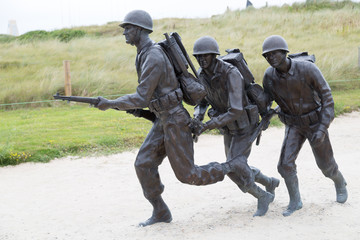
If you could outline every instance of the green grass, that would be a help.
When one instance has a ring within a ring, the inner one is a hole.
[[[38,162],[45,162],[57,157],[69,155],[74,155],[91,154],[97,152],[104,154],[128,150],[132,148],[139,147],[150,128],[152,124],[148,121],[140,118],[136,118],[124,112],[120,111],[111,110],[103,112],[96,109],[74,104],[68,105],[60,104],[63,106],[48,108],[21,109],[10,111],[0,111],[0,165],[6,165],[29,161]]]
[[[46,162],[55,158],[71,155],[78,155],[82,156],[94,154],[105,154],[116,153],[135,148],[140,146],[151,127],[152,123],[144,119],[135,117],[122,111],[109,110],[104,112],[94,108],[90,108],[82,104],[69,104],[60,102],[53,107],[20,109],[8,111],[0,110],[0,166],[10,165],[14,165],[25,162]],[[336,116],[337,115],[360,108],[360,89],[348,91],[337,91],[333,92],[335,103]],[[277,118],[273,118],[271,126],[280,126],[281,124]],[[191,106],[186,106],[192,115],[193,111]],[[217,134],[219,131],[212,131],[211,134]]]
[[[225,55],[225,49],[232,48],[240,48],[244,55],[257,82],[261,82],[264,71],[269,66],[261,54],[262,43],[267,36],[274,34],[281,34],[287,41],[291,53],[306,51],[316,56],[316,62],[333,89],[340,90],[347,89],[350,84],[356,88],[360,88],[360,73],[358,63],[358,54],[360,30],[360,3],[317,1],[316,5],[311,0],[306,4],[285,5],[282,7],[266,7],[259,9],[249,8],[245,10],[228,11],[223,14],[203,19],[162,19],[154,21],[154,31],[151,35],[152,40],[159,41],[164,39],[163,33],[177,31],[182,37],[184,45],[191,55],[194,42],[201,36],[208,35],[214,36],[219,43],[221,53]],[[133,92],[137,84],[137,77],[134,65],[136,51],[134,47],[126,44],[122,35],[122,30],[118,26],[119,22],[112,22],[105,25],[73,28],[72,31],[87,32],[83,37],[76,36],[67,42],[55,37],[51,37],[37,41],[33,40],[24,41],[22,36],[15,39],[4,36],[0,36],[0,104],[37,101],[52,99],[52,95],[57,92],[64,93],[64,73],[63,60],[70,60],[70,66],[73,95],[91,96],[120,94]],[[52,32],[45,35],[57,36],[69,30],[65,29]],[[349,84],[340,84],[340,80],[351,80]],[[22,105],[16,105],[6,108],[18,108]],[[36,34],[28,34],[30,39]],[[191,56],[194,63],[198,67],[195,59]]]
[[[32,32],[18,38],[0,34],[0,135],[0,166],[12,165],[24,162],[46,162],[57,157],[73,155],[105,154],[119,152],[139,147],[151,126],[150,122],[122,112],[110,110],[103,112],[93,108],[89,108],[82,104],[69,104],[61,102],[52,102],[52,95],[57,92],[64,93],[64,73],[63,60],[70,60],[70,66],[73,95],[90,96],[107,96],[114,99],[118,95],[134,92],[137,85],[137,78],[134,64],[136,51],[134,47],[125,44],[121,29],[118,26],[119,22],[112,22],[102,26],[79,27],[70,30],[66,29],[49,33],[39,32]],[[360,70],[358,64],[358,54],[360,30],[360,4],[350,2],[309,1],[305,4],[295,4],[288,6],[256,9],[250,8],[240,11],[228,11],[223,14],[204,19],[162,19],[154,21],[154,32],[150,35],[156,42],[164,39],[163,33],[176,31],[181,35],[184,45],[191,56],[194,41],[203,35],[211,35],[218,41],[222,54],[228,48],[240,48],[244,55],[257,82],[261,83],[263,74],[268,65],[261,55],[262,44],[267,35],[280,34],[287,40],[291,53],[305,51],[316,56],[316,62],[331,86],[335,102],[335,111],[337,116],[360,108]],[[273,126],[282,125],[276,117],[272,122]],[[42,103],[13,104],[37,101]],[[194,58],[192,58],[194,65],[198,66]]]

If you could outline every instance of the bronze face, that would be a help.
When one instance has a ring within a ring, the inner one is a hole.
[[[129,24],[128,24],[124,26],[124,30],[123,34],[125,37],[126,43],[131,45],[135,45],[140,39],[140,33],[139,28],[133,25]]]
[[[265,54],[264,55],[265,58],[271,66],[275,68],[279,68],[281,65],[285,63],[286,59],[286,52],[282,50],[274,50],[276,51],[272,51]]]
[[[196,58],[199,64],[202,69],[207,69],[212,65],[213,61],[213,60],[215,57],[215,55],[213,54],[199,54],[201,55],[196,55]]]

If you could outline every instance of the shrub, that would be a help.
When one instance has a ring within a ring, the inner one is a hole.
[[[5,43],[10,42],[16,39],[16,37],[14,36],[9,35],[5,34],[0,34],[0,43]]]
[[[50,35],[53,37],[51,38],[55,38],[61,41],[62,42],[68,42],[72,40],[72,39],[84,37],[86,34],[86,32],[82,30],[64,29],[60,29],[62,30],[56,30],[51,32]]]
[[[45,40],[49,39],[49,33],[47,31],[41,30],[34,30],[36,31],[31,31],[17,37],[18,40],[22,42],[30,42],[40,40]]]
[[[86,35],[86,32],[82,30],[66,29],[62,29],[60,30],[56,30],[49,32],[43,30],[39,30],[28,32],[16,38],[21,42],[25,42],[23,43],[35,41],[40,41],[52,39],[57,39],[62,42],[68,42],[75,38],[80,38]]]

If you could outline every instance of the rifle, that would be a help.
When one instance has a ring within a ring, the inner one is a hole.
[[[70,102],[71,101],[75,102],[88,103],[92,106],[96,106],[100,101],[100,99],[98,98],[89,97],[71,96],[63,96],[58,94],[60,93],[55,93],[57,94],[53,95],[54,99],[57,99]],[[137,117],[142,117],[150,121],[154,122],[156,119],[156,118],[155,114],[148,110],[140,109],[132,109],[130,110],[126,110],[126,112],[134,115]],[[120,109],[116,108],[112,108],[112,109],[120,111]]]
[[[157,43],[161,46],[168,57],[174,68],[175,73],[180,84],[181,89],[183,93],[183,99],[187,104],[195,106],[197,104],[205,97],[206,91],[203,85],[199,82],[197,78],[192,75],[188,70],[189,64],[196,77],[197,76],[197,72],[188,55],[181,41],[180,36],[176,33],[172,33],[169,35],[166,33],[164,33],[166,39]]]
[[[198,79],[199,77],[197,72],[184,46],[182,43],[180,35],[176,32],[172,32],[171,35],[175,40],[184,56],[187,62],[190,66],[196,78]],[[165,34],[166,38],[167,40],[168,38]]]
[[[276,114],[278,114],[280,110],[280,107],[278,106],[274,109],[270,109],[264,117],[263,116],[259,124],[252,135],[249,141],[250,145],[256,138],[256,145],[259,145],[261,137],[262,131],[266,129],[268,126],[272,117]]]

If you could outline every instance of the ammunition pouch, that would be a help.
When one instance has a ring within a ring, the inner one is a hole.
[[[229,132],[230,133],[242,132],[242,130],[254,125],[258,123],[259,121],[259,114],[258,107],[255,105],[249,105],[245,107],[244,111],[242,111],[240,116],[237,120],[226,125],[225,129],[224,130]]]
[[[155,113],[155,114],[160,113],[171,110],[172,109],[180,104],[183,98],[183,94],[180,88],[177,89],[161,97],[151,101],[149,105],[150,112],[151,111]]]
[[[246,113],[247,113],[250,125],[254,125],[258,123],[259,121],[259,110],[257,105],[249,105],[245,107]]]
[[[299,116],[295,116],[283,113],[284,112],[279,112],[279,117],[280,121],[284,123],[285,125],[292,126],[304,127],[313,125],[319,123],[321,107],[319,107],[319,108],[310,112]]]

